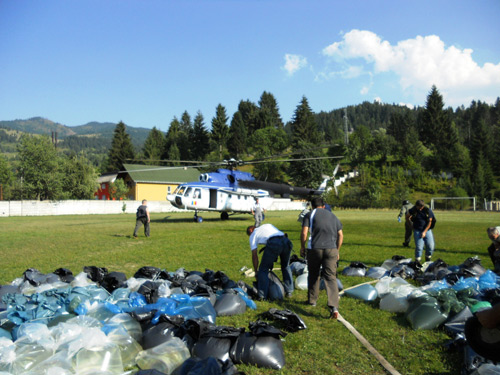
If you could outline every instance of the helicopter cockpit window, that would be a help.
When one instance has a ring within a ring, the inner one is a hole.
[[[174,194],[183,195],[186,188],[185,186],[179,186],[174,193]]]
[[[186,191],[184,195],[184,196],[188,197],[190,196],[193,189],[190,187],[189,187]]]

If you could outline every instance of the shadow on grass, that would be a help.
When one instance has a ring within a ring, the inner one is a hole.
[[[203,224],[201,223],[196,223],[194,219],[194,217],[188,218],[171,218],[171,216],[167,216],[162,219],[155,219],[150,221],[153,223],[184,223]],[[203,218],[203,222],[220,222],[223,221],[219,218]],[[229,218],[228,221],[245,221],[246,219],[247,218],[243,218],[239,217],[241,218]],[[198,216],[201,217],[203,216]]]
[[[408,249],[408,247],[404,247],[401,245],[389,245],[370,243],[355,243],[344,241],[343,244],[343,246],[350,246],[369,247],[376,247],[389,248]]]
[[[436,252],[441,253],[447,253],[464,254],[468,254],[471,256],[478,255],[476,254],[478,253],[473,250],[455,250],[439,249],[435,249],[435,254]],[[486,251],[485,252],[486,254]]]
[[[318,305],[314,307],[309,305],[306,301],[298,301],[291,299],[272,301],[273,304],[277,305],[281,309],[287,309],[292,311],[300,316],[304,316],[312,318],[328,320],[329,314],[327,307]]]

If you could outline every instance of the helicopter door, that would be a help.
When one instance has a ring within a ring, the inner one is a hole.
[[[210,197],[209,208],[213,208],[216,209],[217,207],[217,189],[210,189]]]

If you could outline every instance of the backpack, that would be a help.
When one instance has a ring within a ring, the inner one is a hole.
[[[427,218],[427,220],[428,222],[430,217],[429,212],[429,208],[425,206],[423,210]],[[433,229],[434,228],[437,221],[434,214],[434,218],[433,216],[432,221],[429,229]]]
[[[141,205],[142,206],[139,206],[137,210],[136,217],[138,219],[143,217],[147,217],[147,214],[145,206]]]

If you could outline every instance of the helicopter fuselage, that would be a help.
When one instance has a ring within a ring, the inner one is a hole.
[[[230,213],[230,212],[239,213],[250,213],[255,203],[255,199],[257,196],[262,207],[266,208],[271,204],[273,199],[269,196],[269,192],[261,189],[249,189],[229,187],[214,187],[214,183],[202,182],[193,182],[179,185],[172,194],[167,195],[167,199],[174,206],[181,209],[200,211],[214,211]]]

